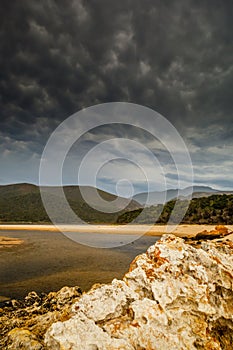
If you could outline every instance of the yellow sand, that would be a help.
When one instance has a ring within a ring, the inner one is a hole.
[[[1,236],[0,237],[0,246],[5,245],[18,245],[24,242],[22,241],[24,240],[21,240],[17,238],[12,238]]]
[[[176,235],[181,237],[185,236],[187,237],[191,237],[195,236],[198,232],[205,230],[209,231],[214,229],[216,225],[186,225],[184,224],[176,226],[168,225],[170,226],[164,225],[60,225],[59,228],[53,225],[28,225],[22,224],[8,225],[0,224],[0,230],[26,230],[35,231],[72,232],[78,232],[110,234],[144,234],[152,236],[160,236],[166,233],[172,233]],[[0,244],[21,244],[20,240],[16,239],[4,238],[0,238]],[[227,225],[229,231],[233,231],[233,225]]]

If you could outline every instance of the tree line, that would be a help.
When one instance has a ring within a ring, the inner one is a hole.
[[[212,195],[208,197],[195,198],[190,201],[187,212],[181,222],[188,224],[233,224],[233,195],[228,195],[224,194],[222,195]],[[154,223],[163,224],[167,223],[176,203],[176,212],[172,215],[174,223],[179,222],[179,212],[187,205],[187,201],[177,199],[179,200],[171,200],[164,205],[151,206],[147,208],[130,211],[124,213],[117,218],[117,223],[124,224],[131,222],[146,224],[152,224]]]

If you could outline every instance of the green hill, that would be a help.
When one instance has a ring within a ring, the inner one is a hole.
[[[196,198],[192,199],[189,205],[189,207],[181,223],[194,224],[233,224],[233,195],[228,195],[224,194],[222,195],[212,195],[208,197]],[[166,203],[163,208],[162,205],[152,206],[145,208],[142,213],[142,209],[139,209],[123,213],[118,217],[117,222],[123,224],[129,223],[135,220],[135,223],[147,224],[156,223],[167,223],[176,202],[177,201],[173,200]],[[177,214],[181,208],[186,205],[187,202],[184,200],[178,200],[177,203],[178,209]],[[161,211],[160,215],[157,214]],[[156,220],[156,216],[158,219]]]
[[[12,185],[0,186],[0,222],[5,223],[49,223],[50,220],[44,208],[41,197],[39,187],[31,184],[16,184]],[[63,189],[68,202],[73,211],[84,221],[92,223],[115,223],[119,215],[123,213],[126,209],[128,211],[141,207],[137,202],[133,200],[127,205],[128,201],[124,198],[119,198],[115,205],[113,201],[118,197],[114,195],[101,190],[97,190],[100,197],[109,203],[112,202],[113,209],[118,211],[114,213],[110,213],[104,212],[108,206],[108,203],[99,205],[100,200],[96,197],[94,188],[86,186],[81,188],[78,186],[65,186]],[[56,221],[62,223],[71,223],[69,220],[69,213],[64,206],[63,202],[59,194],[61,190],[57,187],[43,187],[43,191],[46,195],[50,206],[56,209]],[[88,198],[91,205],[88,205],[82,197],[80,189],[83,191]],[[94,204],[98,209],[94,209],[90,206]],[[124,210],[120,210],[120,208],[125,208]]]
[[[113,202],[118,198],[114,195],[101,190],[97,190],[100,197],[96,196],[95,188],[86,186],[82,187],[76,186],[66,186],[63,188],[67,201],[72,209],[83,221],[91,223],[114,223],[125,224],[133,221],[142,224],[160,223],[162,224],[167,223],[176,201],[172,200],[168,202],[163,206],[159,205],[147,207],[143,210],[137,202],[133,200],[127,205],[127,199],[119,197],[117,202]],[[19,184],[0,186],[0,223],[50,223],[50,220],[44,208],[42,201],[39,186],[24,183],[26,184]],[[208,197],[194,198],[191,201],[188,209],[181,223],[193,224],[233,224],[233,195],[219,194],[215,194]],[[63,223],[77,223],[71,222],[70,213],[66,208],[60,196],[60,188],[56,187],[43,187],[42,190],[46,194],[50,207],[55,208],[55,216],[56,222]],[[177,213],[188,203],[184,200],[177,200]],[[112,213],[107,212],[108,204],[110,202],[116,212]],[[83,190],[91,205],[88,205],[82,196]],[[102,197],[107,203],[100,203]],[[176,219],[173,212],[174,221]]]

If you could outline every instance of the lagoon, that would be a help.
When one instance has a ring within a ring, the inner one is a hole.
[[[1,230],[1,236],[18,238],[24,241],[23,244],[15,246],[0,246],[0,295],[12,298],[22,298],[30,291],[35,290],[37,293],[55,291],[66,285],[71,286],[80,286],[82,290],[87,290],[95,283],[108,283],[114,278],[122,278],[124,274],[128,270],[130,263],[135,256],[143,252],[151,245],[157,241],[159,237],[155,236],[141,236],[140,238],[131,234],[129,240],[132,241],[124,246],[125,235],[113,234],[109,235],[93,232],[79,232],[78,234],[90,245],[97,241],[99,245],[108,247],[120,243],[118,247],[110,248],[97,248],[77,243],[67,237],[67,235],[75,235],[74,231],[65,235],[59,232],[28,230],[11,230]],[[138,238],[137,240],[133,241],[134,238]]]

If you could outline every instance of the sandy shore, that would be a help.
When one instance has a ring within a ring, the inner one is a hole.
[[[172,233],[178,236],[182,237],[184,236],[189,237],[193,237],[198,233],[204,230],[210,231],[214,229],[216,225],[195,225],[197,224],[190,225],[184,224],[171,226],[173,225],[60,225],[59,228],[53,225],[31,225],[21,224],[23,225],[16,224],[8,225],[0,224],[0,230],[11,230],[19,231],[17,230],[31,231],[68,232],[82,232],[91,233],[114,234],[125,234],[129,235],[131,234],[135,235],[136,234],[154,236],[160,236],[166,233]],[[5,239],[4,237],[0,238],[0,244],[18,244],[22,243],[16,239],[10,242],[7,241],[10,239]],[[225,225],[228,227],[229,231],[233,231],[233,225]]]

